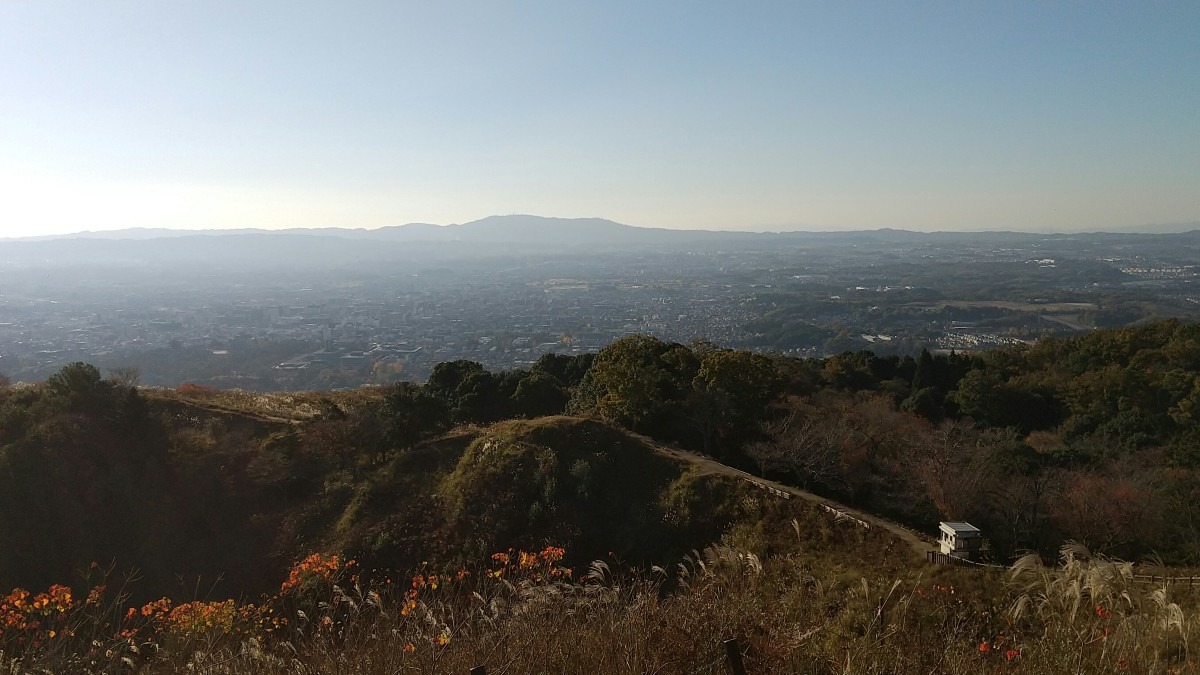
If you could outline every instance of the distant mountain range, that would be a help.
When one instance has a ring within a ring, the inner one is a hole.
[[[1083,244],[1128,245],[1153,239],[1158,247],[1178,251],[1200,248],[1200,233],[1106,233],[952,232],[930,233],[889,229],[830,232],[788,232],[764,233],[632,227],[605,219],[567,219],[520,215],[494,216],[467,223],[442,226],[420,223],[369,230],[333,228],[273,230],[252,229],[214,230],[131,229],[102,232],[86,232],[65,236],[0,240],[0,264],[14,269],[115,267],[220,273],[251,270],[340,270],[347,273],[435,267],[464,261],[512,257],[592,256],[625,252],[715,252],[811,249],[889,250],[931,245],[1000,249],[1036,244],[1044,250],[1077,251]]]
[[[270,235],[326,236],[346,239],[397,242],[445,242],[535,244],[566,246],[601,243],[614,244],[701,238],[717,238],[730,235],[745,235],[749,233],[635,227],[600,218],[554,218],[526,215],[493,216],[470,222],[443,226],[427,223],[413,223],[376,229],[348,228],[295,228],[276,230],[254,229],[180,230],[161,228],[138,228],[38,237],[22,238],[27,241],[83,238],[117,240],[142,240],[191,236]]]
[[[976,235],[1010,233],[1025,236],[1083,234],[1079,232],[1040,233],[1023,231],[987,232],[915,232],[893,229],[815,232],[807,231],[763,233],[739,231],[691,230],[637,227],[599,218],[558,218],[527,215],[497,215],[461,224],[439,225],[427,223],[416,223],[372,229],[354,228],[294,228],[278,230],[252,229],[181,230],[162,228],[132,228],[108,231],[86,231],[65,235],[4,239],[0,241],[41,241],[66,239],[143,240],[197,236],[265,235],[272,236],[321,236],[355,240],[369,240],[395,242],[452,242],[555,246],[576,246],[593,244],[616,245],[754,239],[776,236],[821,238],[876,234],[885,236]],[[1193,222],[1096,229],[1094,233],[1150,234],[1180,233],[1200,230],[1200,222]]]

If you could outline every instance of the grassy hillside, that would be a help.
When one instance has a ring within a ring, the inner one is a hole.
[[[1192,589],[1171,583],[1138,584],[1128,566],[1071,549],[1057,570],[1026,562],[1014,573],[969,569],[890,566],[877,555],[889,542],[802,506],[791,524],[771,514],[726,536],[724,543],[660,568],[637,568],[613,554],[580,569],[567,567],[562,548],[498,551],[482,563],[441,571],[420,563],[403,575],[371,570],[343,556],[315,554],[296,563],[277,590],[252,602],[222,599],[176,603],[166,598],[132,606],[101,569],[75,594],[63,587],[0,597],[0,656],[12,660],[12,672],[271,673],[463,673],[480,664],[492,672],[725,673],[724,638],[735,637],[749,672],[860,673],[896,674],[986,672],[1039,673],[1194,673],[1191,651],[1197,640]]]
[[[181,392],[98,387],[97,400],[83,407],[61,400],[46,387],[7,391],[2,401],[12,420],[1,448],[0,587],[43,586],[71,579],[93,562],[138,571],[137,597],[176,595],[202,588],[226,595],[253,595],[272,588],[291,562],[315,551],[340,551],[375,567],[405,568],[431,559],[442,565],[465,565],[510,547],[568,546],[572,563],[610,552],[646,564],[668,561],[713,542],[734,523],[757,517],[765,506],[741,497],[747,488],[727,478],[694,475],[686,465],[616,427],[595,420],[553,417],[462,427],[403,448],[389,447],[371,432],[373,411],[382,394],[367,391],[322,395],[265,395],[185,389]],[[115,424],[110,404],[132,396],[140,408],[139,419]]]
[[[431,560],[459,564],[485,559],[492,552],[513,547],[536,551],[548,545],[566,546],[570,562],[584,563],[610,552],[628,560],[651,564],[674,559],[692,549],[713,543],[729,526],[759,517],[772,507],[741,482],[720,476],[702,476],[688,466],[614,426],[593,420],[560,416],[498,423],[485,427],[461,429],[399,453],[353,485],[346,485],[340,512],[325,511],[323,550],[347,551],[360,559],[396,566]]]
[[[0,386],[0,589],[15,589],[0,598],[0,659],[13,672],[463,672],[480,662],[502,672],[713,672],[722,659],[721,637],[738,636],[753,672],[875,672],[1180,673],[1194,671],[1196,597],[1190,580],[1138,580],[1132,566],[1103,556],[1159,553],[1170,564],[1195,563],[1200,334],[1195,326],[1169,322],[979,356],[880,358],[861,352],[811,362],[628,337],[595,356],[546,358],[528,371],[492,373],[469,361],[441,364],[426,384],[342,392],[267,395],[189,387],[153,391],[75,363],[39,386]],[[807,490],[924,529],[944,518],[966,518],[985,529],[991,560],[1014,570],[931,567],[882,527],[861,528],[818,509]],[[753,487],[728,464],[790,482],[790,499]],[[1012,555],[1024,548],[1063,558],[1055,570]]]

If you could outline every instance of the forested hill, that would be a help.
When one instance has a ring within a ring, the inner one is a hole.
[[[602,550],[659,561],[711,542],[738,519],[736,489],[712,477],[697,482],[626,432],[648,436],[929,531],[942,519],[965,519],[984,529],[994,559],[1006,562],[1020,549],[1053,551],[1065,540],[1083,541],[1097,551],[1132,559],[1155,552],[1170,564],[1200,564],[1200,326],[1170,321],[983,354],[880,358],[864,351],[811,361],[666,342],[643,336],[624,337],[594,356],[546,356],[528,371],[489,372],[473,362],[439,364],[426,384],[288,396],[219,391],[189,386],[169,391],[137,388],[129,371],[106,376],[86,364],[70,365],[41,385],[0,387],[0,586],[49,582],[100,558],[140,567],[143,577],[167,586],[178,573],[219,574],[247,591],[275,579],[288,560],[306,549],[342,550],[382,564],[404,565],[425,556],[464,560],[512,545],[569,544],[582,556]],[[612,529],[611,522],[638,523],[638,528]]]

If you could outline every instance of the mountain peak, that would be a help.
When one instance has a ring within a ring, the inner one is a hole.
[[[448,227],[459,239],[471,241],[499,241],[515,243],[527,242],[531,243],[578,244],[610,241],[614,238],[635,234],[642,229],[599,218],[556,218],[519,214],[490,216],[482,219]]]

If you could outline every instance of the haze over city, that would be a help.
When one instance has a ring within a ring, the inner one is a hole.
[[[1193,33],[1200,17],[1197,3],[768,3],[752,6],[709,3],[542,3],[86,2],[0,1],[0,237],[30,236],[134,227],[199,228],[383,227],[411,222],[459,223],[504,213],[602,217],[644,227],[756,230],[900,228],[918,230],[1097,230],[1200,221],[1200,49]]]

